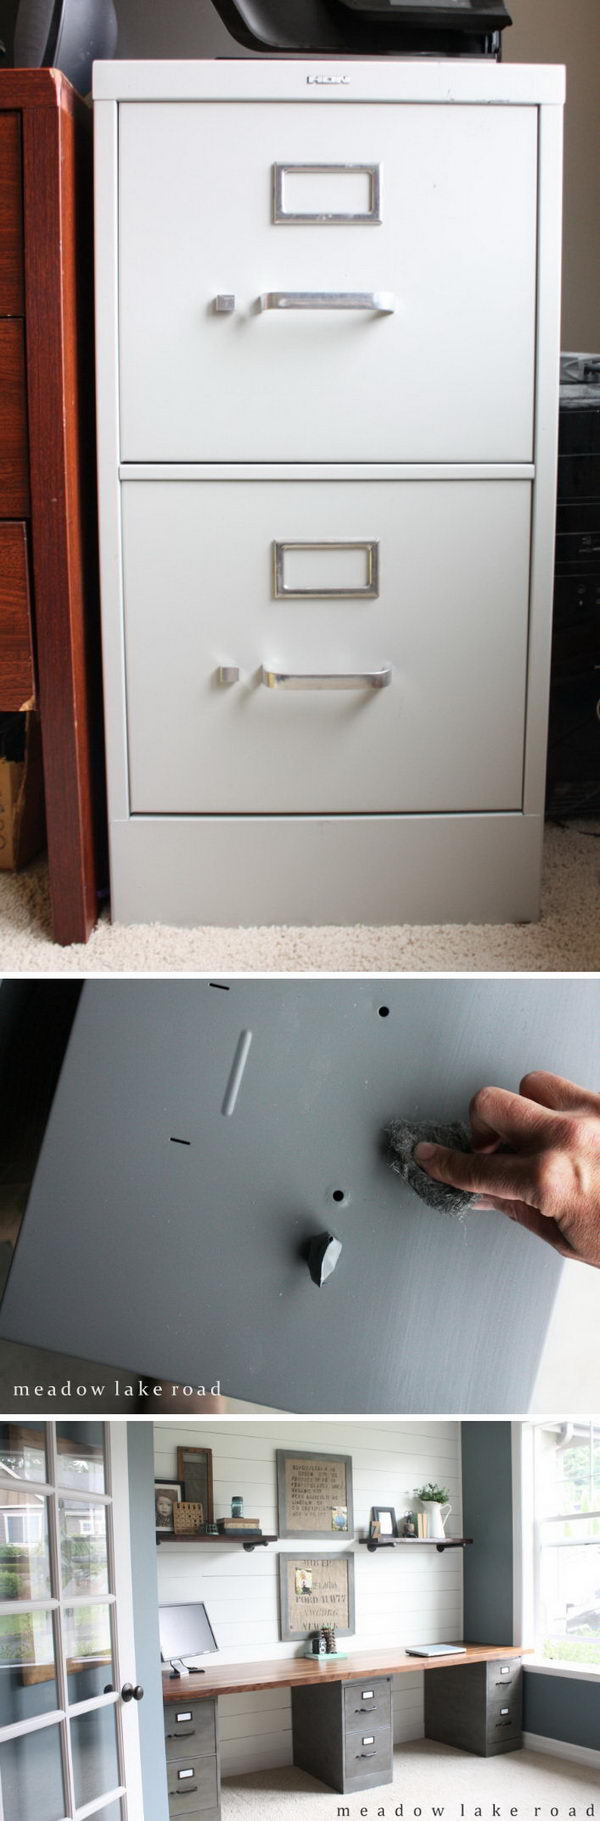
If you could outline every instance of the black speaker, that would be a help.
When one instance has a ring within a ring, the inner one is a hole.
[[[118,31],[114,0],[20,0],[15,23],[13,54],[14,66],[18,68],[50,66],[61,70],[81,93],[87,93],[90,87],[93,61],[113,56],[116,48]]]

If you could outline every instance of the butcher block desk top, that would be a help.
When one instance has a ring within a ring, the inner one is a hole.
[[[327,1662],[326,1658],[313,1661],[304,1657],[209,1667],[202,1675],[191,1672],[189,1677],[173,1680],[168,1676],[163,1676],[163,1701],[184,1704],[186,1699],[211,1698],[222,1695],[264,1691],[275,1688],[311,1685],[326,1681],[343,1682],[369,1677],[391,1675],[423,1669],[446,1668],[502,1659],[517,1658],[529,1653],[520,1647],[468,1645],[460,1655],[437,1656],[433,1658],[416,1658],[402,1649],[349,1653],[347,1657]]]

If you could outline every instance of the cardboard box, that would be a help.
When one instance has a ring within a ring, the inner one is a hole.
[[[32,711],[21,714],[0,714],[0,870],[17,871],[29,863],[43,848],[45,841],[45,824],[41,740],[39,719]]]

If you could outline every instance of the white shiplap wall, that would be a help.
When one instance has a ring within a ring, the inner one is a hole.
[[[448,1486],[453,1509],[447,1534],[462,1534],[460,1428],[457,1422],[381,1419],[353,1420],[262,1420],[251,1417],[227,1421],[155,1423],[156,1478],[175,1479],[177,1445],[204,1446],[212,1448],[215,1517],[229,1515],[232,1494],[243,1495],[246,1514],[259,1517],[264,1532],[277,1533],[275,1450],[279,1447],[335,1451],[353,1456],[355,1531],[365,1535],[372,1505],[393,1505],[399,1515],[411,1507],[415,1487],[430,1478]],[[322,1540],[305,1538],[300,1546],[287,1540],[247,1555],[238,1547],[161,1544],[158,1553],[158,1582],[160,1603],[205,1600],[223,1663],[298,1655],[299,1645],[279,1640],[277,1551],[299,1548],[325,1550]],[[407,1549],[370,1554],[355,1542],[356,1633],[347,1648],[365,1649],[423,1642],[448,1642],[461,1639],[463,1607],[462,1552]],[[223,1775],[263,1769],[292,1763],[290,1692],[284,1691],[223,1697],[218,1701]],[[423,1737],[423,1671],[398,1676],[394,1686],[396,1742]],[[348,1542],[331,1539],[331,1553],[348,1551]]]

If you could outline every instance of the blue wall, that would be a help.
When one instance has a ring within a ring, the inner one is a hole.
[[[464,1422],[462,1426],[462,1444],[464,1535],[474,1537],[473,1546],[464,1551],[464,1636],[469,1642],[509,1643],[513,1641],[513,1542],[511,1429],[509,1422]],[[600,1683],[528,1670],[525,1658],[524,1695],[524,1731],[600,1751]]]
[[[152,1422],[128,1423],[128,1466],[132,1555],[133,1600],[137,1679],[144,1685],[145,1694],[138,1710],[139,1714],[144,1804],[144,1821],[168,1821],[168,1801],[164,1736],[159,1628],[154,1493],[154,1438]]]

